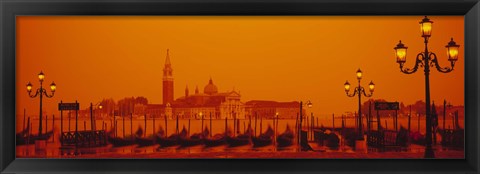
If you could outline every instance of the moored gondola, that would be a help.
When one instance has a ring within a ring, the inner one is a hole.
[[[180,143],[181,147],[187,147],[199,145],[204,143],[205,136],[206,137],[209,133],[209,131],[206,127],[202,133],[198,133],[191,135],[193,136],[188,137],[187,135],[181,136],[180,137]],[[184,132],[182,129],[182,133]]]
[[[142,137],[143,135],[143,129],[140,127],[139,127],[136,132],[136,136],[135,140],[139,147],[151,146],[157,144],[155,143],[156,139],[155,135],[152,135],[148,137]]]
[[[113,147],[117,147],[130,146],[136,144],[135,137],[129,136],[128,136],[124,138],[116,137],[109,137],[108,140]]]
[[[204,139],[204,143],[206,147],[214,147],[223,145],[227,143],[226,140],[226,138],[225,133],[221,133],[223,134],[217,134],[212,137]]]
[[[178,145],[179,144],[178,140],[179,138],[178,134],[173,134],[167,137],[157,137],[157,140],[156,140],[158,144],[159,144],[161,148],[165,147],[169,147]]]
[[[229,146],[230,147],[235,147],[247,145],[251,144],[251,139],[253,132],[252,128],[249,126],[248,130],[243,134],[237,135],[239,136],[233,137],[227,136],[227,138],[226,139]],[[227,135],[229,135],[228,132]]]
[[[158,137],[157,138],[157,143],[160,144],[160,148],[176,146],[180,144],[180,139],[181,137],[185,137],[187,134],[187,132],[185,128],[181,131],[181,132],[177,134],[173,134],[167,137],[162,136]]]
[[[285,132],[277,136],[277,147],[283,148],[281,147],[286,147],[290,146],[294,144],[294,134],[292,130],[290,128],[288,124]]]
[[[16,145],[34,144],[36,140],[48,140],[53,135],[53,131],[48,131],[50,132],[45,133],[40,136],[36,135],[32,135],[28,136],[28,134],[20,134],[20,133],[16,135]]]
[[[265,132],[256,137],[252,137],[252,141],[254,145],[254,147],[261,147],[271,145],[273,142],[273,137],[274,133],[273,129],[269,126]]]

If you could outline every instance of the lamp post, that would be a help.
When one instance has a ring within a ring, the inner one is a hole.
[[[34,98],[38,96],[39,96],[40,100],[39,119],[39,137],[42,137],[42,123],[43,117],[42,119],[43,112],[42,114],[43,96],[44,96],[48,98],[52,98],[53,97],[56,90],[56,85],[53,81],[50,85],[51,93],[51,95],[48,94],[46,89],[43,88],[43,83],[45,76],[43,72],[41,71],[38,75],[39,80],[40,82],[40,86],[33,95],[31,94],[33,85],[29,82],[28,83],[26,87],[27,87],[27,90],[29,97]]]
[[[101,104],[100,106],[101,102],[99,102],[94,105],[91,103],[90,111],[91,113],[90,112],[91,118],[91,129],[92,131],[96,131],[96,126],[95,119],[96,121],[94,114],[93,114],[94,112],[93,111],[94,107],[96,112],[97,108],[100,109],[104,108],[103,107]]]
[[[404,68],[404,65],[406,62],[407,47],[400,41],[394,49],[396,54],[397,63],[400,65],[400,71],[406,74],[411,74],[417,71],[419,66],[424,67],[425,83],[426,117],[426,135],[425,158],[434,158],[435,156],[432,147],[432,125],[430,105],[430,88],[429,79],[430,67],[435,67],[439,72],[444,73],[448,73],[452,71],[454,67],[455,63],[458,59],[458,52],[459,46],[453,41],[453,37],[451,40],[446,46],[448,58],[448,61],[450,61],[450,67],[440,67],[436,54],[428,50],[428,41],[431,35],[432,27],[433,22],[426,16],[420,22],[421,32],[424,39],[424,43],[425,47],[423,52],[418,53],[416,57],[415,64],[413,68]]]
[[[298,134],[298,144],[301,151],[302,149],[302,142],[301,138],[302,130],[302,124],[303,116],[302,112],[304,104],[303,101],[300,101],[300,106],[299,117]],[[309,108],[311,108],[313,105],[310,100],[305,103],[305,105]]]
[[[358,140],[364,140],[363,136],[362,125],[362,119],[361,104],[361,100],[362,94],[366,97],[371,97],[373,94],[375,86],[372,80],[368,85],[369,87],[370,94],[368,94],[366,93],[364,88],[361,85],[361,80],[363,76],[363,73],[359,68],[356,73],[357,78],[358,82],[358,86],[357,86],[352,94],[349,94],[350,88],[350,84],[347,80],[344,85],[344,86],[346,94],[349,97],[353,97],[356,95],[358,95],[358,122],[357,120],[358,126]]]

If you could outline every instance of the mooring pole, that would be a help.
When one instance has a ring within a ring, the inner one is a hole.
[[[380,131],[381,127],[381,122],[379,112],[379,110],[375,110],[377,111],[377,131]]]
[[[118,127],[118,122],[115,118],[114,121],[115,127],[114,125],[115,131],[115,138],[119,137],[118,136],[118,132],[117,125]]]
[[[234,138],[236,135],[237,126],[236,122],[236,118],[233,114],[233,110],[232,112],[233,120],[233,127],[234,125],[233,129],[234,127],[233,133]]]
[[[132,141],[134,139],[133,132],[133,113],[130,113],[130,134]]]
[[[210,126],[209,124],[210,128],[210,137],[212,137],[212,131],[213,133],[212,126],[212,114],[210,111]]]
[[[420,114],[417,114],[418,121],[417,122],[417,129],[420,134]]]
[[[200,132],[203,133],[203,132],[204,126],[203,128],[204,124],[204,116],[202,113],[201,118],[201,127]]]
[[[145,113],[144,115],[144,128],[145,130],[144,137],[146,137],[147,131],[147,117]]]
[[[244,129],[243,130],[244,135],[246,130],[246,125],[244,120],[243,123],[243,127]]]
[[[177,113],[176,122],[176,134],[180,133],[179,132],[179,116]]]
[[[398,110],[399,109],[395,110],[395,129],[397,133],[398,131]]]
[[[255,138],[257,135],[257,112],[255,112],[255,123],[254,130],[255,128],[254,132],[255,136],[254,134]]]
[[[409,106],[410,110],[408,117],[408,133],[410,133],[411,129],[411,105]]]
[[[71,111],[68,111],[68,132],[71,132]]]
[[[153,124],[152,122],[153,126],[152,124],[153,130],[152,134],[155,135],[156,131],[155,119],[155,115],[153,114],[152,113]]]
[[[367,125],[368,133],[370,133],[371,129],[372,124],[371,126],[372,119],[371,106],[371,101],[369,101],[369,114],[367,118],[368,118],[367,124],[368,123]]]
[[[27,144],[30,144],[29,140],[30,140],[31,131],[33,128],[31,123],[30,122],[30,117],[28,117],[27,126],[28,124],[29,128],[27,134],[28,134],[27,139]]]
[[[75,113],[76,117],[75,124],[75,142],[77,148],[78,145],[78,111],[76,108]],[[78,105],[78,104],[77,100],[75,103]]]
[[[443,125],[444,135],[445,133],[446,118],[446,101],[444,98],[444,103],[443,107],[444,105],[443,110]]]
[[[56,115],[52,114],[52,142],[55,142],[55,130],[54,132],[55,124],[55,116]]]
[[[188,138],[190,135],[190,123],[191,119],[189,117],[188,119],[188,125],[187,134]]]
[[[90,103],[90,115],[91,121],[90,119],[91,125],[91,129],[93,132],[95,128],[94,127],[94,123],[93,119],[94,121],[93,114],[93,105],[94,104]]]
[[[225,137],[227,137],[227,128],[228,130],[227,126],[228,126],[227,116],[225,116]]]
[[[23,121],[23,131],[25,131],[25,127],[26,117],[26,110],[24,107]],[[23,135],[22,134],[22,136],[23,136]]]
[[[48,115],[45,115],[45,136],[47,134],[48,130]],[[48,140],[45,141],[48,142]]]
[[[167,116],[165,113],[164,117],[165,131],[165,139],[168,135],[168,125],[167,120]]]
[[[259,131],[261,136],[263,130],[263,128],[262,130],[263,124],[263,119],[264,118],[260,117],[260,131]]]
[[[277,135],[278,129],[279,115],[276,115],[276,118],[275,129],[276,127],[275,132],[275,140],[274,138],[275,144],[273,145],[276,145],[277,141],[276,140],[278,136]]]
[[[60,113],[61,114],[60,117],[61,117],[60,120],[61,126],[60,124],[61,128],[60,134],[61,133],[60,135],[64,135],[63,134],[63,110],[61,110]],[[63,136],[59,136],[61,137]]]
[[[332,132],[335,128],[335,121],[334,114],[332,114]]]
[[[299,136],[300,136],[298,128],[299,126],[298,122],[299,118],[299,115],[298,112],[296,117],[295,124],[295,131],[297,135],[297,141],[296,141],[299,145],[300,143],[300,141]]]

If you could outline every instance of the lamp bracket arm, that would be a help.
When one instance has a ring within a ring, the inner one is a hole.
[[[453,71],[454,64],[453,61],[451,67],[441,67],[439,64],[438,59],[435,53],[430,53],[429,56],[430,60],[431,58],[430,65],[431,67],[435,66],[436,69],[440,72],[444,73],[448,73],[452,71]]]
[[[415,64],[413,68],[404,68],[402,63],[401,65],[400,63],[400,68],[401,72],[405,73],[406,74],[410,74],[415,73],[418,69],[419,66],[422,67],[424,66],[423,61],[425,58],[423,54],[422,53],[418,53],[420,54],[417,54]]]
[[[47,90],[43,90],[43,94],[48,98],[52,98],[53,97],[55,92],[51,92],[53,93],[51,95],[47,95],[49,94],[45,91]]]
[[[371,97],[373,94],[373,92],[370,92],[370,94],[368,94],[364,91],[366,90],[361,90],[363,91],[363,95],[366,97]]]
[[[346,93],[348,97],[353,97],[357,94],[358,88],[357,86],[352,94],[349,94],[349,93],[347,90]]]
[[[37,97],[40,92],[40,88],[38,88],[35,93],[34,95],[31,95],[30,91],[29,93],[29,97],[33,98]]]

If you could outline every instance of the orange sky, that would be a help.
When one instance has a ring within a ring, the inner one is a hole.
[[[32,99],[27,96],[25,85],[30,80],[36,89],[39,85],[37,75],[42,69],[46,75],[45,82],[48,86],[53,80],[57,85],[56,97],[44,100],[44,111],[57,114],[57,102],[73,102],[77,99],[83,108],[104,98],[120,99],[124,97],[145,96],[152,103],[162,103],[162,72],[167,47],[169,49],[175,81],[175,98],[183,96],[186,84],[192,94],[197,84],[201,92],[211,76],[220,93],[234,89],[240,91],[244,102],[254,99],[285,101],[311,100],[314,104],[313,113],[322,115],[357,110],[357,99],[346,97],[343,86],[347,79],[353,85],[357,85],[355,73],[359,67],[365,72],[362,83],[365,87],[372,79],[377,86],[373,98],[381,98],[391,101],[402,101],[409,104],[425,97],[423,68],[411,76],[401,73],[395,59],[393,47],[401,40],[409,47],[406,66],[412,67],[415,55],[424,49],[418,23],[424,16],[387,16],[383,17],[363,16],[270,17],[266,16],[236,17],[225,16],[219,17],[203,17],[181,16],[149,17],[145,16],[125,17],[91,16],[87,17],[69,16],[19,16],[17,20],[17,113],[21,115],[26,107],[28,114],[38,114],[38,99]],[[428,16],[434,23],[429,46],[439,57],[442,66],[448,66],[445,47],[451,36],[460,46],[459,60],[453,72],[445,74],[433,70],[431,74],[431,95],[436,104],[441,104],[445,98],[455,105],[464,105],[464,25],[463,16]]]

